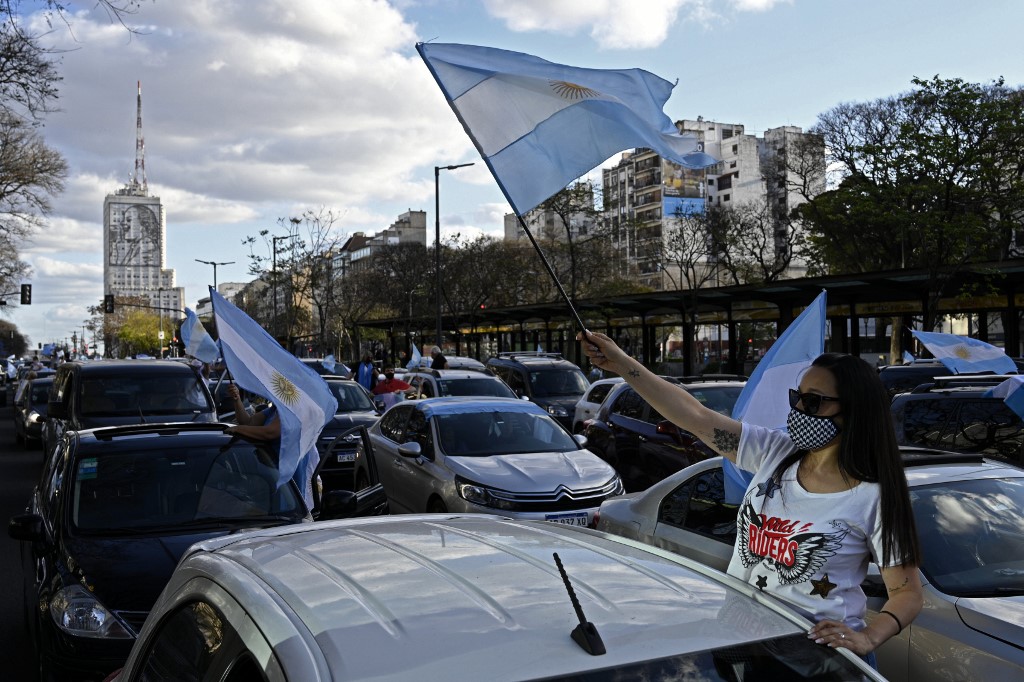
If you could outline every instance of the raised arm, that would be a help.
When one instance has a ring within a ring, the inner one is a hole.
[[[586,331],[577,335],[577,340],[581,341],[584,352],[596,367],[620,375],[640,395],[664,417],[679,427],[693,434],[719,454],[735,462],[741,429],[741,423],[706,407],[681,387],[660,378],[624,352],[608,336],[596,332]]]

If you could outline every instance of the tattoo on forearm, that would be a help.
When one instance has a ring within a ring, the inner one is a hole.
[[[889,594],[895,593],[903,589],[907,586],[909,582],[909,578],[905,578],[903,582],[899,585],[889,588],[888,589]]]
[[[737,450],[739,437],[737,433],[718,428],[714,428],[713,443],[716,449],[721,452],[732,452]]]
[[[639,376],[640,376],[640,372],[635,369],[631,369],[628,373],[631,377],[635,378]]]

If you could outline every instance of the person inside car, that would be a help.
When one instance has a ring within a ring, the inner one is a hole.
[[[828,352],[815,359],[789,394],[788,432],[740,422],[707,408],[680,387],[659,378],[621,350],[607,335],[586,331],[577,336],[592,363],[621,376],[665,418],[692,433],[742,469],[755,473],[739,506],[735,549],[727,572],[792,605],[815,622],[807,637],[823,645],[847,648],[874,664],[873,650],[910,624],[922,608],[923,595],[917,568],[919,561],[918,541],[906,480],[889,412],[889,397],[874,368],[858,357]],[[878,564],[889,595],[877,618],[866,624],[866,598],[861,588],[870,560]]]

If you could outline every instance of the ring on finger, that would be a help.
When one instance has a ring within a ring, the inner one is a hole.
[[[845,633],[840,633],[840,637],[841,639],[845,639],[846,637]]]

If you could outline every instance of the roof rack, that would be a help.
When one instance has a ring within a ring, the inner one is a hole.
[[[975,388],[996,386],[1011,377],[1018,376],[1014,374],[972,374],[970,375],[954,375],[933,377],[932,381],[920,384],[912,389],[910,393],[927,393],[934,389],[965,388]]]
[[[159,435],[175,435],[184,430],[189,431],[199,431],[222,432],[232,424],[221,422],[173,422],[169,423],[142,423],[116,426],[98,427],[90,431],[96,440],[110,441],[117,437],[151,433],[155,433]],[[158,415],[150,418],[159,419]]]
[[[744,375],[732,374],[706,374],[702,375],[691,375],[675,377],[675,379],[681,383],[717,382],[747,381],[748,377]]]
[[[554,352],[534,351],[508,351],[504,352],[499,352],[497,357],[505,359],[514,359],[517,357],[530,357],[541,358],[564,359],[561,353]]]
[[[923,447],[911,446],[900,446],[900,454],[904,467],[924,466],[936,464],[984,464],[985,458],[982,454],[976,453],[952,452]]]

